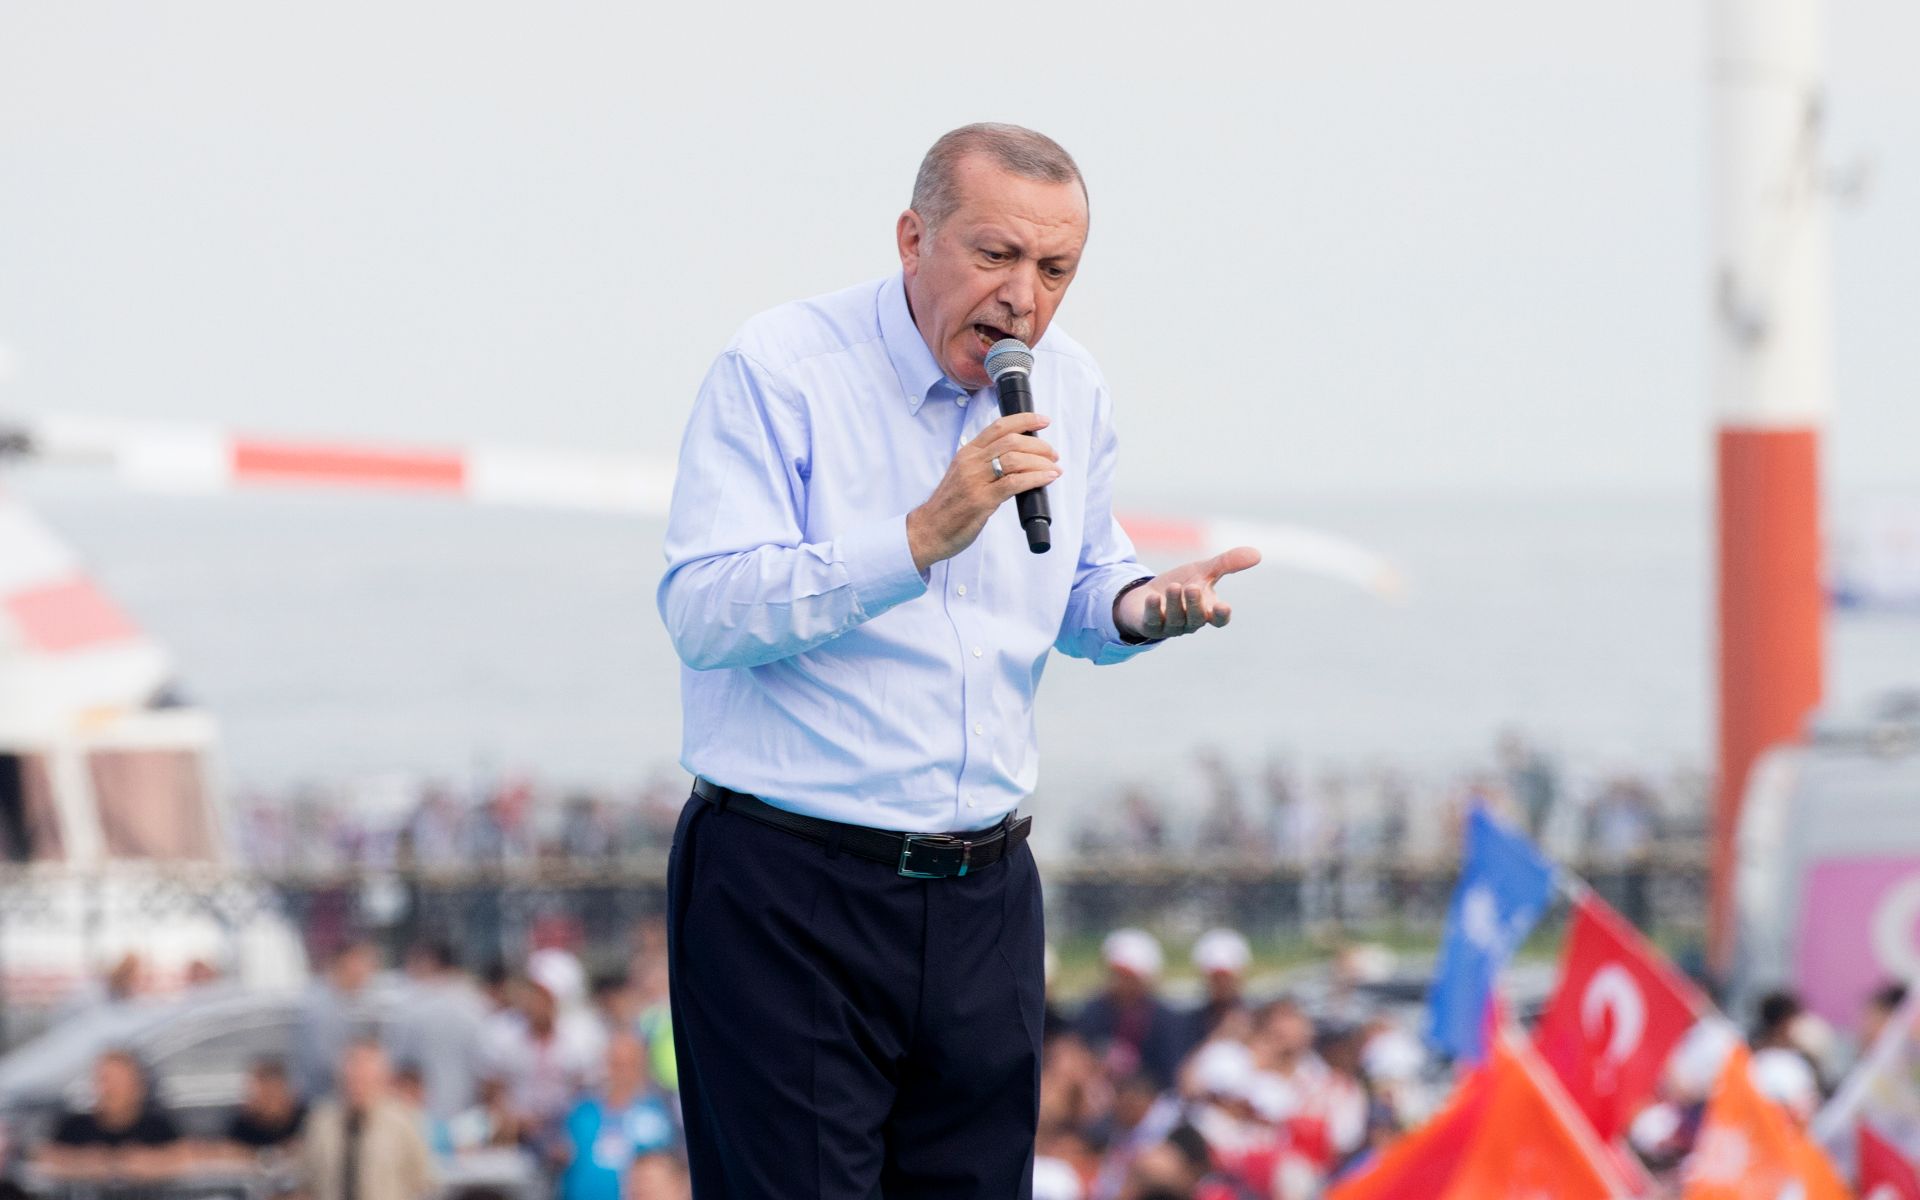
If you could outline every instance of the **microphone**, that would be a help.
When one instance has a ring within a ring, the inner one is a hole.
[[[1003,416],[1034,412],[1034,404],[1029,379],[1035,358],[1029,348],[1017,338],[1006,338],[994,343],[985,358],[985,370],[997,387],[1000,409]],[[1044,487],[1021,492],[1016,498],[1017,512],[1032,554],[1046,553],[1050,548],[1051,513]]]

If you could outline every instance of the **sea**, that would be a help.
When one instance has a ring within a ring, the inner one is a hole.
[[[1201,756],[1214,756],[1251,780],[1275,763],[1299,774],[1387,768],[1414,778],[1443,779],[1489,765],[1496,737],[1512,730],[1559,761],[1594,772],[1695,773],[1710,766],[1713,722],[1710,500],[1701,494],[1620,493],[1134,498],[1131,507],[1291,522],[1353,538],[1388,557],[1408,581],[1398,601],[1270,565],[1227,581],[1234,621],[1106,669],[1055,655],[1039,694],[1042,777],[1034,808],[1097,821],[1129,787],[1158,796],[1175,814],[1201,802],[1193,783]],[[307,783],[438,776],[463,781],[521,772],[555,788],[633,789],[677,772],[679,669],[654,605],[663,556],[658,522],[603,515],[479,508],[445,498],[294,491],[195,497],[130,493],[92,474],[44,468],[11,474],[5,483],[76,547],[100,582],[173,654],[182,691],[220,720],[224,780],[231,791],[275,795]],[[1836,612],[1829,618],[1828,698],[1841,708],[1920,683],[1920,620],[1911,615]]]

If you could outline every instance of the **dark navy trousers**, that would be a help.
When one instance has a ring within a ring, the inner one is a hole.
[[[695,1200],[1030,1200],[1044,999],[1042,898],[1036,867],[1025,844],[994,866],[959,877],[929,880],[901,877],[895,867],[827,849],[694,797],[681,815],[669,860],[669,950],[673,1027]]]

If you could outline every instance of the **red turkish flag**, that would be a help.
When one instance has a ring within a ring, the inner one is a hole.
[[[1639,1108],[1653,1096],[1671,1051],[1707,1008],[1697,991],[1648,941],[1598,897],[1588,892],[1576,905],[1566,948],[1560,985],[1535,1033],[1539,1050],[1603,1140],[1610,1142],[1623,1133]]]
[[[1864,1200],[1920,1200],[1920,1175],[1898,1150],[1879,1135],[1863,1121],[1858,1128],[1859,1189]]]

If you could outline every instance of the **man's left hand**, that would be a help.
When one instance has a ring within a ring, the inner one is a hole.
[[[1216,595],[1216,585],[1224,576],[1251,568],[1262,560],[1259,551],[1247,545],[1231,549],[1209,559],[1172,569],[1121,596],[1115,605],[1114,620],[1121,633],[1135,639],[1160,640],[1190,633],[1208,625],[1224,627],[1232,616],[1230,606]]]

